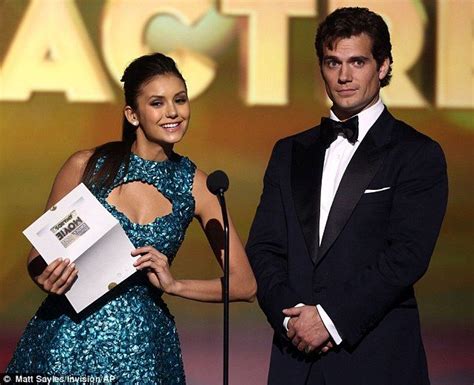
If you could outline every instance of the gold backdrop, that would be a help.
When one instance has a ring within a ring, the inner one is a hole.
[[[188,83],[193,108],[190,130],[175,150],[190,157],[203,171],[226,170],[232,182],[226,199],[242,240],[246,239],[262,187],[262,176],[275,140],[315,125],[329,109],[313,48],[315,26],[332,10],[343,5],[367,6],[383,15],[391,29],[394,59],[392,84],[383,91],[383,98],[393,114],[440,142],[448,158],[450,193],[448,212],[430,268],[417,287],[431,375],[433,384],[461,384],[472,380],[472,337],[467,326],[472,322],[472,278],[473,190],[472,175],[473,145],[474,67],[472,27],[474,3],[470,0],[319,1],[315,0],[262,1],[135,0],[1,0],[0,5],[0,178],[1,182],[0,211],[1,267],[0,274],[0,372],[4,367],[24,326],[45,296],[26,275],[25,260],[29,245],[21,231],[41,214],[55,176],[60,166],[72,152],[121,138],[122,94],[118,80],[126,64],[137,56],[154,51],[166,52],[176,59]],[[221,307],[166,297],[180,329],[189,384],[211,384],[220,382]],[[232,304],[231,309],[231,380],[238,384],[263,384],[267,368],[271,332],[256,304]],[[177,278],[206,278],[220,274],[200,227],[193,222],[172,268]]]

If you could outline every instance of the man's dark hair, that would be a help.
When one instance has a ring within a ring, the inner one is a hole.
[[[390,36],[387,25],[384,21],[381,16],[373,12],[366,8],[352,7],[345,7],[336,10],[327,16],[325,20],[318,26],[315,42],[315,46],[320,65],[322,64],[323,56],[323,48],[326,46],[331,49],[336,40],[343,38],[349,38],[353,36],[358,36],[363,33],[370,37],[372,41],[372,54],[379,68],[387,57],[390,63],[389,69],[386,76],[381,81],[381,88],[389,84],[391,77],[393,58],[392,59]]]

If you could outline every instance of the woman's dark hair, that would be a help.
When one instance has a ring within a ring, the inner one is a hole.
[[[93,185],[99,188],[107,188],[112,185],[122,163],[124,163],[127,169],[131,151],[131,147],[136,139],[136,131],[137,127],[133,125],[124,117],[122,128],[122,140],[120,141],[107,143],[97,147],[86,165],[82,180],[89,187]],[[121,80],[124,90],[125,104],[129,106],[135,111],[137,108],[137,99],[142,87],[155,76],[170,74],[179,78],[186,84],[184,79],[177,67],[173,59],[160,53],[153,53],[155,54],[145,55],[140,57],[131,62],[125,70]],[[99,170],[96,172],[97,163],[99,159],[105,159]]]
[[[390,63],[388,73],[381,81],[381,88],[389,84],[391,77],[393,58],[392,59],[390,36],[388,28],[382,17],[366,8],[352,7],[346,7],[344,8],[339,8],[329,15],[326,18],[318,27],[315,42],[315,46],[320,65],[322,64],[323,56],[323,49],[325,45],[331,49],[335,41],[342,38],[348,38],[364,33],[370,37],[372,41],[372,54],[379,68],[387,57]]]

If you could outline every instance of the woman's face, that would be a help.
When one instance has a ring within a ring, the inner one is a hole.
[[[190,116],[190,106],[185,85],[181,79],[172,74],[167,74],[163,75],[157,75],[143,85],[137,98],[137,109],[133,110],[127,106],[125,112],[127,119],[134,125],[138,124],[137,133],[137,137],[140,137],[138,130],[142,132],[144,136],[148,141],[162,145],[171,145],[180,141],[183,137],[188,127]]]

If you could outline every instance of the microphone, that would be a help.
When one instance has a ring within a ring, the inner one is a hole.
[[[223,385],[228,385],[229,378],[229,298],[229,225],[225,200],[224,193],[229,188],[229,180],[224,171],[216,170],[207,177],[206,184],[209,191],[213,194],[217,196],[219,203],[221,207],[223,223],[224,249],[224,264],[223,268],[224,272],[223,283],[223,302],[224,306],[223,329]]]
[[[220,195],[224,193],[228,189],[229,185],[229,180],[225,172],[220,170],[216,170],[210,174],[207,178],[206,184],[208,189],[212,194],[216,195]]]

